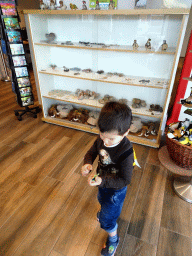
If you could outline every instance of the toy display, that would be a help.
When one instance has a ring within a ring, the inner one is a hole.
[[[112,0],[110,0],[109,6],[109,10],[115,9],[115,2]]]
[[[153,112],[151,111],[163,112],[163,109],[160,105],[156,104],[151,104],[150,107],[149,111],[150,111]]]
[[[100,8],[99,1],[96,1],[96,5],[95,10],[100,10]]]
[[[181,99],[180,102],[180,104],[184,105],[185,107],[192,108],[192,86],[191,89],[190,96],[189,97],[185,99]]]
[[[74,4],[70,3],[70,9],[73,10],[77,10],[79,8]]]
[[[87,122],[89,125],[96,126],[97,124],[97,123],[99,116],[100,113],[96,111],[92,111],[89,113],[89,117],[87,121]]]
[[[146,102],[143,100],[141,100],[137,98],[133,98],[132,102],[132,106],[133,108],[137,108],[146,107]]]
[[[67,8],[67,6],[62,2],[64,1],[59,1],[59,5],[61,5],[57,8],[61,10],[66,10]]]
[[[149,38],[146,43],[145,46],[146,50],[150,50],[151,48],[151,39]]]
[[[58,65],[52,64],[49,66],[53,69],[51,70],[55,70],[57,66]]]
[[[133,50],[137,50],[139,46],[136,39],[135,41],[134,39],[134,42],[132,46],[133,46]]]
[[[132,123],[130,127],[130,130],[129,131],[133,133],[136,133],[141,130],[143,125],[141,121],[141,118],[137,117],[133,117],[132,119]]]
[[[180,143],[187,146],[191,146],[192,144],[192,122],[188,119],[187,118],[183,121],[180,121],[175,123],[171,123],[168,127],[167,137],[170,139],[176,140]]]
[[[86,1],[82,1],[83,5],[82,6],[82,10],[87,10]]]
[[[87,121],[89,117],[89,110],[81,108],[79,109],[74,109],[70,111],[67,117],[68,120],[71,121],[79,123],[81,123],[85,124]]]
[[[163,40],[163,44],[161,45],[162,49],[162,51],[166,51],[168,47],[168,43],[167,45],[166,40]]]
[[[69,113],[73,108],[73,106],[69,104],[63,104],[61,105],[57,105],[57,107],[56,108],[59,114],[58,116],[61,118],[67,118],[67,117]]]
[[[44,0],[40,0],[40,9],[43,10],[48,8],[48,6],[42,1]]]
[[[51,44],[55,44],[57,43],[53,41],[56,39],[56,34],[51,32],[52,33],[46,33],[45,36],[47,39],[45,40],[41,40],[41,42]]]

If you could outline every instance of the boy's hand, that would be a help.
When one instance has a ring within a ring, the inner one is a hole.
[[[98,176],[94,178],[94,175],[92,175],[88,178],[88,182],[90,186],[96,186],[101,184],[102,182],[102,181],[101,177],[98,177]]]
[[[82,166],[81,171],[81,172],[83,176],[87,176],[90,172],[91,170],[92,172],[92,165],[90,164],[86,164]]]

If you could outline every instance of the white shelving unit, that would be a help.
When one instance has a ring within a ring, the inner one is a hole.
[[[151,135],[147,137],[132,133],[128,137],[134,142],[158,148],[166,120],[166,114],[173,85],[176,71],[184,36],[189,14],[189,9],[176,9],[136,10],[111,10],[107,11],[79,10],[74,11],[68,10],[64,11],[52,10],[25,10],[24,12],[32,58],[39,99],[42,105],[43,113],[43,121],[65,126],[90,132],[98,133],[98,128],[89,125],[73,122],[63,119],[52,118],[48,116],[48,110],[52,104],[71,104],[75,107],[82,107],[91,110],[100,110],[103,106],[98,99],[91,100],[87,99],[80,100],[74,95],[77,89],[94,91],[100,94],[101,99],[107,94],[114,97],[118,100],[123,98],[128,100],[128,104],[132,109],[133,115],[140,117],[143,123],[150,122],[159,122],[159,130],[157,136]],[[138,98],[147,102],[147,106],[140,108],[132,108],[132,98]],[[43,42],[47,33],[56,33],[56,40],[50,44]],[[163,108],[163,112],[153,111],[149,111],[150,104],[159,105]],[[54,95],[53,90],[71,91],[71,94],[61,95],[62,96]],[[77,67],[82,70],[78,72],[71,71],[64,72],[63,67],[71,68]],[[167,40],[168,48],[166,51],[162,51],[161,47],[163,40]],[[152,50],[145,50],[145,44],[150,37]],[[132,46],[134,39],[139,44],[139,48],[135,51]],[[92,69],[91,73],[82,72],[85,69]],[[57,66],[54,70],[49,66],[53,64]],[[98,70],[103,70],[104,74],[97,74]],[[73,42],[68,46],[67,41]]]

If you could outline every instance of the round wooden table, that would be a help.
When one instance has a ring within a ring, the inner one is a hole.
[[[192,170],[187,170],[183,168],[178,166],[170,157],[169,153],[167,149],[167,146],[163,146],[163,147],[159,149],[158,156],[159,160],[163,166],[174,174],[176,174],[184,177],[190,177],[190,180],[186,182],[186,181],[177,180],[175,179],[173,183],[173,186],[176,193],[179,196],[184,200],[190,203],[192,203]]]

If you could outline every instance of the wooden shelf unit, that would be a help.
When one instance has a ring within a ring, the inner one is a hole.
[[[86,90],[87,89],[95,91],[101,94],[101,98],[106,94],[112,95],[118,99],[125,97],[130,103],[133,98],[139,98],[146,101],[147,105],[156,104],[163,107],[163,113],[152,114],[146,109],[132,109],[133,115],[141,117],[142,122],[150,121],[159,121],[159,130],[157,136],[141,137],[133,133],[128,136],[133,142],[153,147],[159,147],[161,136],[164,131],[166,116],[179,58],[187,24],[190,9],[158,9],[154,10],[150,9],[142,10],[136,9],[134,10],[112,10],[106,11],[86,10],[77,10],[73,11],[69,10],[24,10],[25,19],[27,28],[38,94],[43,110],[43,121],[68,127],[98,134],[97,128],[88,125],[72,122],[62,119],[52,118],[48,116],[48,109],[53,104],[60,104],[65,103],[92,109],[99,109],[103,106],[98,103],[88,103],[84,101],[69,100],[62,98],[49,96],[48,93],[52,90],[56,89],[67,90],[74,92],[78,89]],[[65,73],[62,69],[63,65],[69,68],[74,67],[80,67],[81,69],[92,68],[93,74],[86,74],[80,71],[78,75],[74,75],[74,72]],[[45,33],[56,33],[57,37],[55,43],[48,44],[43,42]],[[96,45],[86,46],[80,44],[81,41],[94,43],[96,42],[105,44],[106,47]],[[108,72],[116,72],[123,73],[125,77],[107,77]],[[152,50],[145,50],[145,44],[148,38],[152,38]],[[167,51],[161,51],[161,47],[163,40],[167,40],[168,46]],[[133,40],[137,39],[139,46],[138,50],[133,50],[132,46]],[[98,75],[96,70],[104,70],[104,75]],[[50,68],[51,63],[57,66],[56,71]],[[74,45],[64,45],[65,41],[71,41]],[[138,79],[151,81],[148,83],[140,83]],[[36,25],[41,23],[41,27]]]

